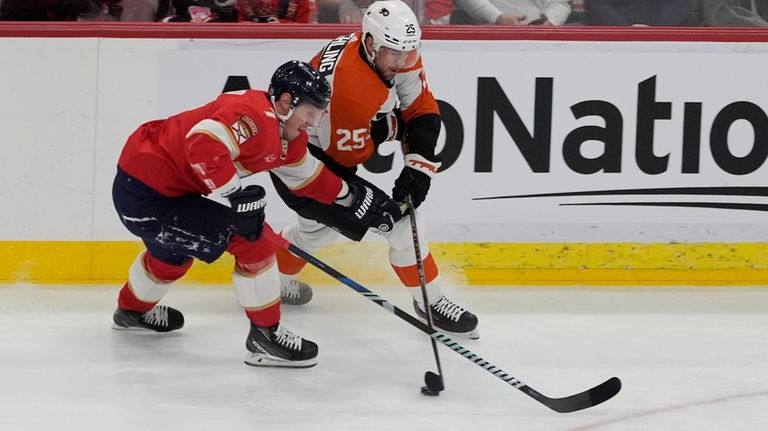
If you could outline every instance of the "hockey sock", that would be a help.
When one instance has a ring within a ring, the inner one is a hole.
[[[131,289],[130,283],[126,283],[120,291],[118,297],[118,305],[120,309],[142,312],[140,313],[145,313],[152,309],[159,301],[146,302],[138,299]]]
[[[152,256],[147,252],[142,252],[135,260],[129,270],[128,281],[121,290],[118,297],[118,305],[121,309],[137,311],[144,313],[152,309],[168,291],[172,282],[182,277],[192,265],[194,260],[190,259],[181,265],[173,265],[160,260]]]
[[[279,323],[281,316],[281,310],[279,298],[271,304],[259,309],[253,308],[246,308],[245,311],[248,318],[254,325],[261,327],[271,327]]]
[[[236,255],[236,262],[233,274],[233,284],[237,300],[244,309],[249,320],[258,326],[269,327],[278,323],[281,316],[280,289],[277,265],[273,253],[266,256],[250,256],[262,259],[256,260],[245,259],[249,256]]]
[[[425,274],[427,296],[428,296],[430,304],[436,303],[443,295],[438,268],[430,252],[423,261]],[[423,305],[423,296],[420,289],[420,284],[417,265],[416,264],[403,267],[392,265],[393,268],[403,284],[419,304]]]

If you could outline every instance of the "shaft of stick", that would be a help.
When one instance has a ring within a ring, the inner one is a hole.
[[[426,316],[427,324],[430,329],[434,329],[430,304],[427,293],[426,284],[426,279],[423,260],[421,253],[415,210],[413,203],[412,197],[409,193],[407,196],[407,206],[410,220],[417,270],[423,301]],[[441,381],[444,385],[444,379],[436,339],[430,338],[431,344],[435,359],[437,370]]]

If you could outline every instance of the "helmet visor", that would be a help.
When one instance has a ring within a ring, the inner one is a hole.
[[[402,69],[407,69],[415,66],[420,56],[420,48],[413,49],[408,51],[397,50],[382,46],[377,50],[377,55],[382,63],[387,66]]]
[[[319,108],[313,104],[303,102],[294,108],[292,115],[300,124],[304,128],[317,128],[325,119],[327,115],[327,108]]]

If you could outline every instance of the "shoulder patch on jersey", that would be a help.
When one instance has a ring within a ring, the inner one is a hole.
[[[229,127],[232,129],[233,133],[237,140],[238,145],[258,134],[258,128],[253,120],[248,116],[240,113],[235,122]]]

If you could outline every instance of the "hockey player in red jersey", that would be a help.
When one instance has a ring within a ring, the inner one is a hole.
[[[275,246],[260,236],[264,228],[265,192],[260,185],[241,186],[241,177],[268,170],[296,195],[353,214],[371,226],[391,226],[401,217],[397,205],[385,193],[341,180],[307,151],[307,127],[317,124],[327,108],[331,89],[326,79],[307,63],[293,61],[280,66],[272,77],[269,91],[247,90],[223,94],[208,104],[167,118],[143,124],[129,137],[120,157],[113,189],[113,201],[121,221],[129,231],[142,239],[146,247],[130,267],[128,280],[119,293],[113,328],[165,332],[181,329],[185,320],[177,309],[158,304],[174,282],[186,273],[195,258],[208,263],[215,261],[226,251],[234,256],[233,284],[236,296],[250,322],[245,364],[257,366],[309,367],[316,364],[318,349],[316,344],[293,333],[280,323],[281,307],[278,272],[275,262]],[[231,208],[209,199],[205,195],[217,195],[230,201]]]
[[[310,62],[331,82],[332,92],[329,113],[317,128],[310,129],[309,150],[331,170],[349,182],[375,187],[355,174],[357,166],[369,159],[381,142],[394,139],[406,139],[405,166],[395,182],[392,194],[394,200],[402,204],[410,194],[416,208],[423,202],[430,187],[431,179],[441,166],[434,152],[441,125],[439,108],[427,84],[420,54],[421,31],[414,13],[400,0],[381,0],[373,3],[364,13],[361,31],[339,37],[327,44]],[[276,189],[285,202],[299,214],[298,221],[282,230],[283,237],[312,253],[336,240],[340,234],[359,242],[370,227],[349,218],[346,213],[332,206],[298,196],[279,176],[271,175]],[[423,236],[425,231],[423,218],[416,213],[430,306],[435,325],[442,331],[476,338],[477,317],[447,298],[442,290],[438,268]],[[390,243],[389,261],[402,282],[412,294],[417,315],[426,317],[419,280],[409,217],[404,217],[390,229],[376,229]],[[311,299],[312,289],[295,278],[306,262],[283,250],[277,250],[277,256],[281,277],[281,296],[286,304],[303,304]]]

